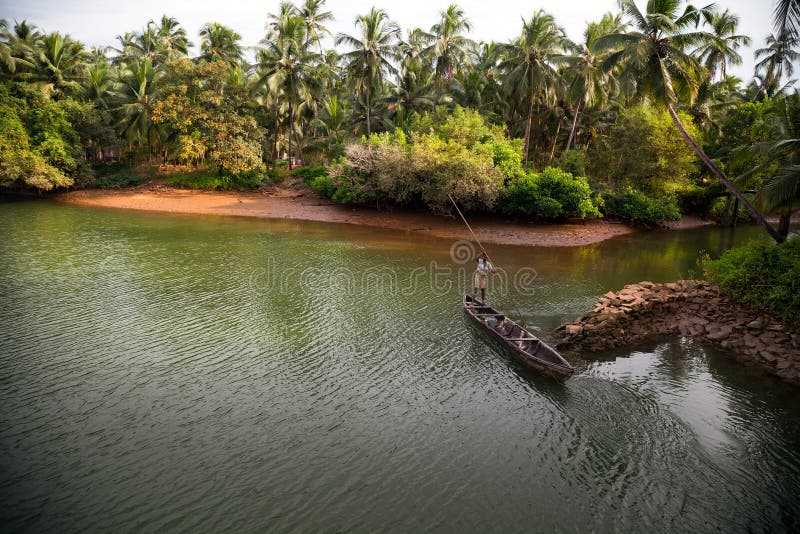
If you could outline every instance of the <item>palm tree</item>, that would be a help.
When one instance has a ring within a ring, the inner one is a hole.
[[[709,39],[700,46],[695,52],[708,71],[709,75],[712,80],[718,69],[722,80],[726,79],[726,68],[728,64],[741,65],[742,58],[737,51],[742,45],[746,46],[750,44],[751,40],[748,36],[736,34],[739,21],[739,17],[730,13],[727,9],[723,12],[713,11],[704,11],[704,18],[711,30]]]
[[[57,90],[77,87],[76,80],[82,76],[89,55],[82,43],[73,39],[68,35],[64,36],[57,32],[45,35],[39,42],[36,52],[36,78],[46,82]]]
[[[555,22],[552,16],[541,10],[534,14],[530,20],[523,20],[522,35],[506,47],[506,58],[499,66],[508,72],[506,83],[512,91],[527,100],[528,106],[524,138],[523,156],[525,164],[528,163],[532,121],[536,99],[549,92],[557,74],[554,63],[566,43],[566,37],[563,30]]]
[[[106,59],[104,55],[101,57],[94,56],[93,61],[88,64],[85,77],[82,82],[83,90],[83,96],[89,100],[96,103],[102,109],[107,108],[114,89],[114,72]]]
[[[13,54],[13,50],[11,44],[12,36],[9,30],[7,21],[4,19],[0,19],[0,61],[7,71],[12,74],[16,71],[16,59]]]
[[[400,31],[398,25],[390,20],[387,13],[383,10],[373,7],[368,14],[356,17],[355,27],[361,29],[359,37],[341,33],[337,34],[335,41],[335,45],[345,44],[349,46],[350,51],[346,52],[343,57],[352,76],[358,81],[358,93],[365,98],[365,112],[366,134],[371,135],[372,107],[372,102],[377,83],[382,83],[385,74],[395,74],[397,70],[390,61],[399,59],[399,51],[396,45]]]
[[[584,34],[583,42],[579,44],[569,44],[574,53],[563,58],[567,68],[566,74],[572,78],[568,86],[568,93],[572,100],[577,100],[572,123],[565,150],[569,150],[574,140],[581,114],[581,109],[604,101],[611,90],[615,88],[616,82],[612,72],[601,69],[601,64],[608,52],[600,49],[596,45],[599,38],[603,35],[625,31],[626,26],[619,14],[606,13],[599,22],[592,22],[588,24]]]
[[[331,11],[321,11],[326,1],[327,0],[305,0],[304,4],[299,10],[299,14],[303,17],[306,30],[306,39],[317,46],[321,55],[323,51],[320,38],[326,35],[330,35],[330,31],[322,24],[335,19]]]
[[[785,40],[792,37],[797,38],[800,34],[800,0],[777,0],[773,15],[774,26],[776,33],[781,40]]]
[[[152,122],[152,110],[157,94],[157,83],[163,75],[163,69],[154,69],[152,58],[146,57],[125,67],[121,73],[113,93],[115,104],[115,110],[121,117],[117,125],[131,146],[134,142],[139,146],[148,146],[148,158],[152,158],[154,141],[156,141],[158,132]]]
[[[795,48],[800,44],[800,39],[789,33],[782,36],[769,35],[766,40],[766,47],[755,50],[755,60],[761,59],[755,66],[757,74],[763,74],[763,84],[769,87],[778,87],[784,75],[791,77],[794,72],[794,63],[800,61],[800,55]]]
[[[6,50],[3,61],[7,69],[12,75],[17,73],[20,78],[31,78],[31,72],[36,66],[36,54],[44,35],[36,27],[24,20],[14,24],[13,31],[9,30],[5,21],[0,40],[4,41]]]
[[[471,22],[464,16],[464,11],[455,4],[450,4],[448,8],[440,13],[440,21],[432,26],[430,33],[425,35],[431,42],[430,46],[422,52],[434,58],[437,80],[443,80],[448,87],[452,85],[456,75],[465,67],[468,61],[468,50],[474,43],[462,34],[472,30]]]
[[[242,48],[239,43],[241,36],[233,30],[217,22],[212,22],[204,25],[200,30],[199,34],[201,38],[201,53],[200,58],[207,61],[215,61],[219,60],[228,62],[232,65],[239,63],[242,58]]]
[[[285,103],[288,111],[288,155],[292,157],[292,136],[295,135],[299,156],[302,161],[302,153],[296,120],[297,113],[300,106],[309,102],[314,89],[318,82],[314,66],[322,59],[320,55],[310,50],[311,41],[306,38],[306,24],[303,16],[287,15],[277,19],[270,29],[270,34],[262,43],[267,46],[258,53],[258,61],[260,76],[255,87],[265,87],[277,97],[276,104]]]
[[[703,32],[687,30],[698,24],[702,12],[689,5],[680,13],[681,0],[649,0],[645,14],[641,12],[633,0],[620,0],[620,7],[631,20],[633,31],[608,34],[598,40],[597,46],[601,48],[616,48],[605,61],[606,68],[620,67],[620,75],[641,96],[646,96],[666,106],[673,121],[685,140],[706,166],[745,207],[753,219],[762,224],[769,234],[778,242],[783,241],[775,230],[744,196],[735,185],[704,152],[686,130],[674,108],[678,101],[677,91],[682,91],[690,104],[694,100],[702,73],[702,67],[696,59],[684,51],[687,47],[701,45],[711,37]]]
[[[341,100],[335,95],[325,99],[322,103],[320,111],[313,120],[312,125],[320,134],[317,144],[323,147],[330,154],[338,155],[336,152],[340,154],[343,149],[345,140],[349,134],[348,128],[352,118],[352,111],[347,104],[345,100]]]
[[[792,211],[800,205],[800,93],[796,92],[775,103],[777,114],[780,140],[757,144],[755,148],[766,154],[767,158],[760,168],[766,167],[774,162],[778,162],[778,167],[775,173],[765,184],[759,192],[758,199],[767,210],[776,210],[780,212],[780,219],[778,227],[778,234],[785,240],[788,236]]]
[[[187,55],[189,49],[192,45],[187,36],[186,30],[181,27],[177,19],[163,15],[158,26],[153,20],[147,24],[155,26],[157,47],[159,52],[166,60],[170,60]]]

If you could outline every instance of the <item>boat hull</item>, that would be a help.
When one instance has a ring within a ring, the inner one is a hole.
[[[514,359],[526,367],[557,380],[564,381],[570,378],[574,372],[574,368],[554,349],[545,343],[513,321],[489,306],[481,303],[469,295],[464,295],[464,310],[476,326],[490,335],[495,341],[499,342]],[[502,324],[510,333],[502,333],[486,322],[488,317],[503,318]],[[525,341],[516,341],[523,338]]]

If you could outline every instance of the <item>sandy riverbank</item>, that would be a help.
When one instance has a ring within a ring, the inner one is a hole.
[[[56,200],[73,204],[100,207],[191,214],[227,215],[276,219],[296,219],[324,222],[353,224],[414,232],[445,238],[464,238],[465,230],[461,222],[452,218],[440,217],[422,212],[398,211],[379,211],[363,207],[355,208],[343,206],[318,197],[311,191],[283,188],[243,193],[176,189],[159,185],[146,185],[137,187],[114,190],[93,189],[73,191],[56,196]],[[627,225],[600,220],[559,224],[527,224],[489,219],[474,218],[474,229],[482,241],[499,244],[534,246],[573,246],[590,244],[635,231]]]

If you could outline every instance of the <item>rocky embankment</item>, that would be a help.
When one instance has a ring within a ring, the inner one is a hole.
[[[592,311],[570,323],[563,324],[555,331],[558,349],[597,352],[625,345],[634,344],[656,335],[675,334],[704,339],[728,350],[738,360],[761,367],[768,372],[796,385],[800,385],[800,333],[769,314],[747,308],[721,293],[719,287],[704,281],[683,280],[673,283],[659,284],[644,282],[626,286],[620,291],[607,293],[598,299]]]

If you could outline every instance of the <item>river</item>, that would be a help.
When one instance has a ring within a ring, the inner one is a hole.
[[[708,532],[796,532],[800,526],[800,396],[798,390],[733,362],[728,356],[700,342],[673,337],[587,359],[571,358],[577,373],[563,385],[524,370],[471,326],[461,309],[460,296],[472,265],[459,255],[470,245],[413,234],[345,225],[141,213],[76,207],[44,201],[17,201],[0,204],[0,530],[20,532],[197,531],[230,532]],[[640,280],[668,281],[697,274],[696,258],[702,249],[713,255],[764,232],[745,226],[733,232],[714,228],[677,232],[634,233],[592,246],[565,248],[490,247],[495,262],[503,267],[528,324],[546,336],[552,328],[587,311],[600,294]],[[511,313],[511,301],[496,288],[491,300]]]

